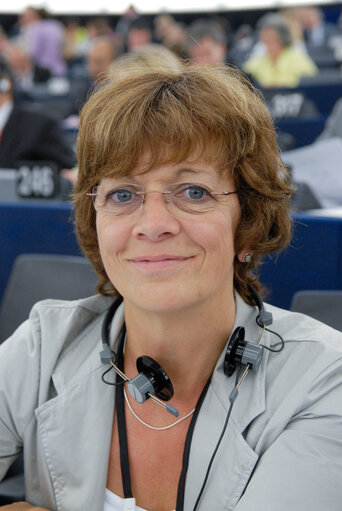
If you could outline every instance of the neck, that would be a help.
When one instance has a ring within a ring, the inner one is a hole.
[[[280,49],[279,51],[275,52],[270,55],[271,59],[275,64],[279,58],[281,54],[284,50],[284,48]]]
[[[197,400],[205,384],[211,375],[233,327],[235,316],[235,302],[232,292],[230,300],[223,300],[210,306],[206,303],[194,310],[185,310],[164,314],[147,312],[136,308],[130,303],[125,303],[125,315],[127,331],[127,341],[125,351],[125,372],[131,378],[136,375],[136,358],[142,355],[148,355],[157,361],[167,373],[173,384],[175,402],[183,401],[189,402],[193,399]]]

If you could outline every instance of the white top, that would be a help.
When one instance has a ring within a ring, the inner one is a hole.
[[[103,511],[146,511],[141,508],[136,506],[135,498],[130,498],[124,499],[118,496],[106,488],[105,493],[104,504]]]
[[[135,499],[131,498],[124,499],[118,496],[106,488],[105,493],[104,504],[103,511],[147,511],[142,508],[136,506]]]

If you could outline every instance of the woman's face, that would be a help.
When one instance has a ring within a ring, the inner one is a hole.
[[[278,32],[274,29],[270,27],[265,28],[261,30],[260,39],[264,44],[270,57],[276,60],[282,51],[283,51],[284,47]]]
[[[98,210],[96,219],[99,247],[105,269],[110,280],[126,301],[135,306],[153,312],[171,312],[207,302],[213,304],[233,300],[233,283],[234,237],[240,218],[240,208],[237,194],[220,196],[213,207],[199,206],[197,201],[206,203],[206,194],[197,186],[187,188],[178,196],[190,201],[197,213],[184,211],[174,204],[167,204],[162,193],[147,193],[144,204],[132,212],[116,216],[105,208]],[[228,177],[220,177],[215,166],[209,164],[199,159],[196,163],[187,161],[179,164],[168,164],[157,167],[144,174],[142,165],[138,165],[131,175],[123,178],[104,178],[100,183],[99,188],[108,192],[124,184],[139,185],[147,192],[165,192],[170,185],[177,183],[195,183],[216,192],[235,192],[233,180]],[[110,201],[123,202],[130,198],[126,191],[121,191],[111,196]]]

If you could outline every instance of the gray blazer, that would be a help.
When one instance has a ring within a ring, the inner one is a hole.
[[[287,342],[280,353],[265,352],[258,373],[250,372],[240,389],[227,430],[215,459],[199,510],[272,511],[337,511],[341,509],[342,453],[342,334],[305,316],[266,306],[273,314],[273,329],[281,334]],[[74,302],[50,300],[38,303],[33,309],[29,318],[0,348],[0,480],[23,446],[27,501],[57,511],[102,511],[104,499],[114,406],[114,388],[103,383],[100,376],[106,368],[100,361],[99,352],[102,347],[100,336],[101,324],[111,299],[98,296]],[[185,511],[192,510],[203,480],[207,466],[222,429],[229,405],[228,398],[236,378],[223,375],[223,352],[213,374],[211,383],[196,424],[192,441],[185,493]],[[261,334],[256,322],[256,308],[246,305],[238,295],[235,325],[244,325],[247,341],[256,342]],[[113,319],[111,332],[114,340],[123,322],[123,305]],[[279,345],[278,337],[266,331],[263,341],[266,345]]]

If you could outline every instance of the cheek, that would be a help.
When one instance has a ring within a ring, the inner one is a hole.
[[[235,211],[234,214],[216,216],[215,221],[212,219],[208,219],[207,221],[193,222],[188,227],[187,231],[192,240],[201,247],[206,256],[213,256],[220,260],[224,257],[225,260],[232,260],[235,255],[235,234],[240,216],[238,211]]]
[[[127,229],[124,229],[123,222],[114,222],[112,217],[98,215],[96,221],[96,226],[98,238],[99,247],[101,256],[104,260],[104,264],[106,264],[106,255],[108,254],[113,256],[120,252],[120,251],[124,246],[127,236]]]

